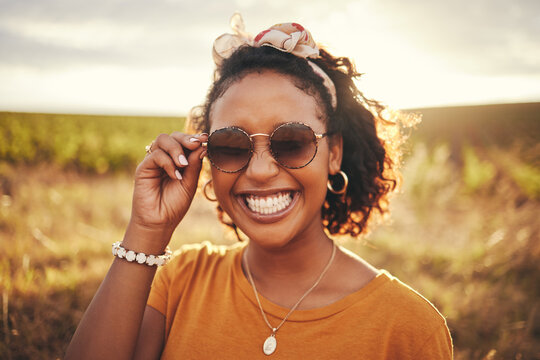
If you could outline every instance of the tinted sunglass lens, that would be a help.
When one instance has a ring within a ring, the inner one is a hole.
[[[315,135],[311,128],[303,124],[297,123],[293,123],[283,125],[276,129],[271,138],[271,149],[277,161],[282,165],[289,168],[300,168],[306,165],[312,160],[316,153],[316,140]]]
[[[230,128],[218,130],[212,133],[208,140],[208,155],[212,163],[218,168],[223,171],[230,172],[235,172],[240,170],[246,166],[250,158],[251,144],[249,137],[245,133],[238,129]]]

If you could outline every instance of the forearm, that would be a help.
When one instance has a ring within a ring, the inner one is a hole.
[[[170,135],[160,134],[147,150],[147,155],[137,168],[135,176],[131,221],[123,241],[123,246],[127,249],[148,254],[159,255],[163,253],[175,228],[187,212],[197,188],[198,179],[202,164],[201,155],[205,149],[200,144],[207,139],[207,135],[192,135],[175,132]],[[155,274],[155,267],[128,262],[123,259],[115,259],[108,273],[89,306],[78,327],[67,350],[66,359],[132,359],[135,350],[152,281]],[[154,321],[154,327],[160,326],[162,318],[157,317],[159,321]]]
[[[85,313],[77,329],[67,350],[66,359],[131,359],[135,348],[151,284],[157,267],[144,265],[116,258],[110,268],[105,278]],[[156,235],[147,233],[143,230],[130,227],[126,233],[123,243],[126,248],[149,254],[161,254],[164,243],[151,238]]]

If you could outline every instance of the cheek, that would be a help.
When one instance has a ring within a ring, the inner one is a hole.
[[[235,174],[230,174],[224,173],[212,167],[211,173],[212,175],[213,189],[217,199],[219,203],[224,210],[228,209],[230,200],[228,195],[229,195],[233,185],[236,177]]]
[[[318,154],[316,159],[306,167],[302,177],[305,190],[305,192],[309,194],[310,198],[309,200],[314,203],[318,203],[322,206],[326,196],[326,186],[328,175],[328,157],[326,153],[325,156],[318,156],[324,154]]]
[[[310,191],[308,191],[313,198],[314,202],[318,203],[322,206],[326,196],[327,188],[327,174],[319,174],[313,176],[312,184],[311,182],[310,187]]]

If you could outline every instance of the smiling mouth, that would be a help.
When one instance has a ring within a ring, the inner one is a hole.
[[[243,197],[247,206],[252,212],[259,214],[267,215],[274,214],[283,210],[290,206],[292,202],[294,193],[295,192],[289,191],[285,192],[278,192],[278,193],[266,196],[258,196],[250,194]]]

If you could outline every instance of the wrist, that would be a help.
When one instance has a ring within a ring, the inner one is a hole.
[[[139,224],[132,220],[128,225],[125,235],[122,242],[122,245],[137,252],[142,252],[148,254],[163,254],[170,240],[174,229],[158,228],[149,227],[143,224]]]
[[[136,262],[139,264],[145,264],[149,266],[162,266],[166,264],[170,260],[172,253],[168,246],[163,254],[146,254],[143,252],[137,252],[130,249],[125,248],[122,243],[119,241],[112,245],[112,254],[120,259],[124,259],[129,262]]]

